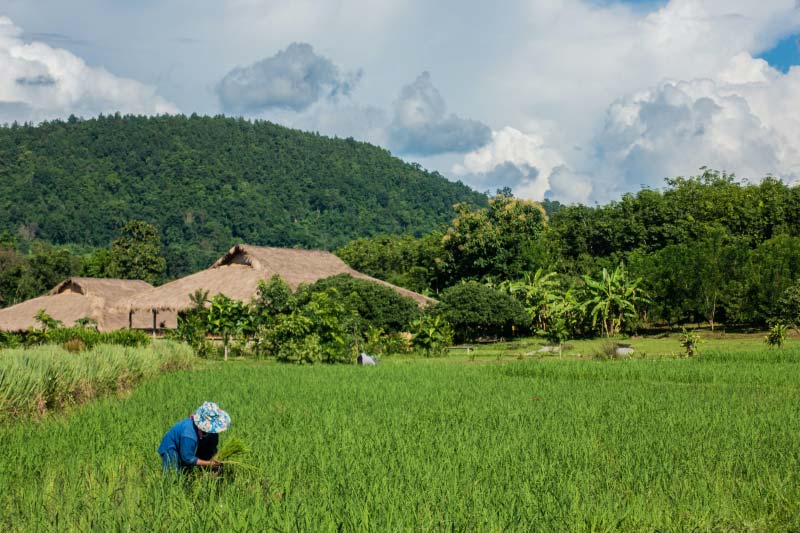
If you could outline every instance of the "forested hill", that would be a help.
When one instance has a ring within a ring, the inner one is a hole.
[[[397,159],[384,149],[350,139],[333,139],[264,122],[221,117],[177,116],[144,117],[115,115],[86,120],[53,121],[36,126],[0,127],[0,231],[61,244],[107,246],[127,221],[138,218],[154,224],[161,233],[170,276],[178,275],[202,268],[234,242],[332,249],[358,236],[404,232],[420,235],[453,219],[452,205],[462,201],[484,206],[487,198],[465,186]]]

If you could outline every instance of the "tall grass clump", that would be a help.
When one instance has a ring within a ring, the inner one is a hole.
[[[151,341],[150,335],[142,331],[126,329],[107,332],[99,332],[95,329],[78,327],[64,328],[49,329],[43,332],[36,330],[37,335],[32,331],[25,336],[25,345],[62,344],[79,339],[88,349],[100,345],[111,345],[131,347],[138,347],[147,346]]]
[[[165,342],[142,348],[134,348],[106,345],[100,345],[86,351],[71,353],[59,346],[48,345],[33,348],[8,350],[0,358],[0,421],[16,418],[42,415],[47,412],[82,403],[106,394],[125,391],[141,380],[165,371],[192,367],[193,355],[190,348],[176,343]]]

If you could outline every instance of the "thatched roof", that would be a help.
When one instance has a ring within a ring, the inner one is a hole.
[[[127,280],[74,277],[64,280],[46,294],[7,308],[0,309],[0,330],[11,331],[20,331],[39,326],[34,319],[35,314],[42,309],[48,314],[68,327],[73,326],[76,320],[86,317],[92,318],[97,321],[99,331],[128,328],[128,312],[111,309],[121,301],[152,288],[150,284],[140,280]],[[134,326],[143,327],[152,326],[152,316],[149,323],[139,324],[140,320]]]
[[[208,290],[210,299],[219,293],[234,299],[247,302],[256,295],[259,280],[268,280],[277,273],[293,290],[301,284],[309,284],[321,279],[340,274],[348,274],[354,277],[368,280],[387,286],[412,299],[422,306],[431,304],[434,300],[409,290],[398,287],[355,271],[332,253],[323,251],[251,246],[241,244],[234,247],[207,269],[141,293],[124,301],[120,307],[136,311],[162,310],[179,311],[191,308],[193,304],[189,296],[197,290]]]

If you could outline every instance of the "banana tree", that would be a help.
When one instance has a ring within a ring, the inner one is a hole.
[[[637,316],[637,305],[645,303],[649,301],[646,295],[639,287],[642,279],[630,280],[627,275],[624,265],[620,264],[613,272],[603,269],[600,279],[594,279],[589,276],[583,276],[588,297],[583,306],[592,316],[592,326],[595,327],[599,321],[601,325],[603,334],[607,337],[617,334],[627,321]]]
[[[500,289],[515,296],[523,302],[534,323],[535,330],[547,331],[550,322],[549,317],[553,308],[561,298],[560,284],[556,272],[545,273],[540,267],[533,275],[529,272],[525,274],[522,280],[516,281],[504,282],[500,285]]]

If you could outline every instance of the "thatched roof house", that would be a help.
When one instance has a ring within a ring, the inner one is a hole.
[[[368,280],[390,287],[405,296],[412,298],[421,306],[431,304],[434,300],[419,294],[357,272],[332,253],[323,251],[251,246],[241,244],[234,247],[207,269],[138,294],[124,301],[121,307],[139,314],[143,312],[181,311],[193,307],[189,296],[197,290],[208,290],[210,299],[220,293],[230,298],[246,302],[256,295],[259,280],[268,280],[277,273],[293,290],[301,284],[309,284],[321,279],[340,274],[348,274],[354,277]]]
[[[47,314],[60,321],[67,327],[73,326],[76,320],[87,317],[94,319],[100,331],[106,331],[125,328],[129,326],[128,312],[115,308],[121,301],[153,288],[150,284],[140,280],[130,280],[72,277],[61,282],[45,295],[0,310],[0,330],[11,331],[23,331],[31,327],[40,327],[33,318],[42,308]],[[147,328],[152,326],[152,320],[148,321],[143,315],[135,322],[134,327]]]

